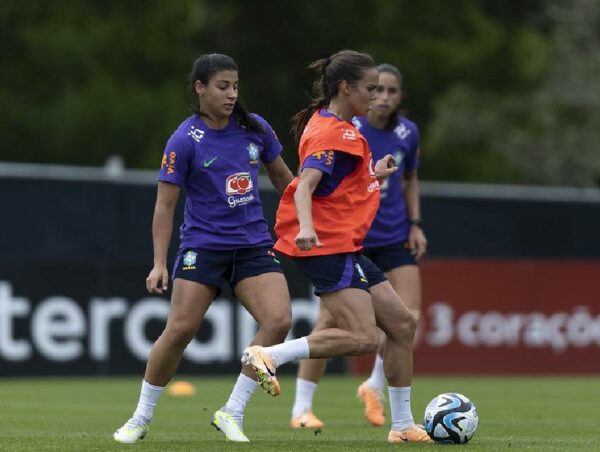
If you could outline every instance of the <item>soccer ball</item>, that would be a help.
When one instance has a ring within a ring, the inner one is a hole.
[[[456,393],[443,393],[434,398],[426,407],[424,417],[424,427],[429,436],[435,441],[443,443],[456,444],[462,444],[466,443],[473,437],[478,425],[478,414],[475,406],[466,396]]]

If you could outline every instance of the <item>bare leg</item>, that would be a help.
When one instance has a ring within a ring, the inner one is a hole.
[[[387,336],[387,341],[384,354],[384,367],[389,386],[410,386],[412,378],[412,343],[417,322],[411,312],[397,295],[389,282],[386,281],[371,287],[371,294],[378,325]]]
[[[170,311],[165,329],[152,348],[145,371],[145,381],[155,386],[166,386],[176,371],[181,359],[183,352],[197,331],[215,295],[216,288],[179,278],[174,280]]]
[[[335,319],[337,327],[330,327],[312,333],[307,337],[310,353],[310,358],[328,358],[342,356],[360,355],[375,350],[378,343],[377,331],[375,327],[375,317],[369,293],[361,289],[348,288],[334,293],[321,295],[321,299],[327,309]]]
[[[404,265],[406,266],[397,267],[385,273],[394,290],[399,296],[404,303],[410,310],[418,323],[420,317],[422,298],[421,277],[419,267],[415,265]],[[386,337],[382,334],[377,352],[380,357],[384,356]]]
[[[301,360],[299,365],[298,374],[298,378],[309,381],[317,384],[325,371],[327,363],[327,359],[309,359],[307,360]],[[319,313],[316,323],[312,331],[313,333],[324,329],[334,327],[336,324],[332,316],[322,303],[320,304]]]
[[[267,346],[283,342],[291,326],[292,317],[291,310],[291,302],[287,284],[283,274],[273,272],[243,279],[235,286],[235,293],[243,305],[258,323],[258,330],[250,345],[260,345]],[[256,374],[250,366],[243,366],[242,373],[251,378],[256,379]]]

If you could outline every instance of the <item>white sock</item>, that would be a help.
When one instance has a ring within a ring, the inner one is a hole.
[[[134,418],[141,418],[145,423],[149,423],[152,419],[154,410],[157,404],[159,398],[166,387],[155,386],[148,383],[144,380],[142,384],[140,396],[137,407],[133,415]]]
[[[295,361],[309,358],[309,346],[306,337],[287,341],[283,343],[267,347],[263,347],[264,351],[273,358],[277,367],[281,366],[281,365],[290,361]]]
[[[377,353],[371,374],[367,381],[367,385],[371,388],[379,391],[383,391],[386,382],[382,357]]]
[[[292,416],[295,417],[299,416],[307,411],[312,410],[312,404],[314,395],[319,384],[301,378],[297,378],[296,383],[296,391],[295,400],[292,412]]]
[[[392,429],[400,431],[404,430],[414,425],[414,421],[412,415],[410,400],[411,387],[394,387],[388,386],[389,398],[392,423]]]
[[[242,373],[240,373],[228,400],[225,405],[225,410],[230,413],[243,413],[246,406],[256,391],[257,386],[257,382],[251,378],[248,377]]]

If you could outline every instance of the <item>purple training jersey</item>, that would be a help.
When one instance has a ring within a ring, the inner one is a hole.
[[[363,243],[366,248],[379,247],[406,240],[409,232],[409,225],[402,183],[403,174],[417,169],[419,164],[419,133],[416,124],[401,116],[395,128],[387,130],[378,129],[371,126],[366,117],[362,116],[352,119],[355,125],[366,139],[370,147],[374,163],[389,154],[394,156],[399,170],[384,180],[380,187],[380,206],[374,221]]]
[[[237,118],[232,116],[227,127],[219,130],[209,128],[199,115],[193,115],[182,122],[167,142],[157,180],[176,184],[186,192],[184,221],[180,228],[180,250],[187,248],[203,248],[215,250],[228,250],[244,247],[269,246],[273,244],[264,215],[258,189],[258,176],[261,163],[270,163],[279,156],[282,147],[270,125],[262,117],[252,114],[264,128],[264,133],[244,128],[237,123]]]

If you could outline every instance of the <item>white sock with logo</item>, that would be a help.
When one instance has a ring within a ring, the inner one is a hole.
[[[388,386],[389,397],[392,425],[392,429],[395,430],[402,431],[414,425],[414,421],[412,415],[410,400],[411,391],[411,387],[394,387]]]
[[[246,406],[253,396],[257,388],[257,382],[242,373],[240,373],[228,400],[225,405],[225,411],[231,414],[236,413],[243,413]]]
[[[143,420],[147,424],[151,422],[153,416],[153,412],[157,404],[159,398],[166,387],[155,386],[150,384],[143,380],[141,391],[137,407],[132,417]]]
[[[367,381],[367,385],[371,388],[379,391],[383,391],[386,382],[382,357],[377,353],[371,374]]]
[[[296,391],[295,400],[292,412],[292,416],[295,417],[302,415],[306,411],[312,410],[312,404],[314,395],[318,386],[318,384],[314,382],[300,378],[297,378],[296,383]]]
[[[309,346],[306,337],[287,341],[283,343],[267,347],[263,347],[264,351],[273,358],[277,367],[281,366],[281,365],[290,361],[297,361],[303,359],[309,358]]]

